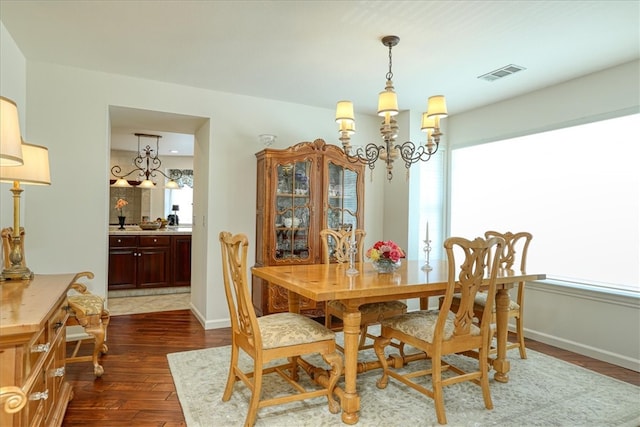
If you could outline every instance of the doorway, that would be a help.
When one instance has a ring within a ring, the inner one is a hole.
[[[134,134],[141,133],[160,136],[157,150],[157,154],[162,163],[159,169],[165,172],[169,169],[194,170],[193,155],[196,131],[209,119],[184,115],[114,106],[109,106],[110,128],[110,169],[116,164],[122,167],[120,174],[125,174],[134,169],[133,159],[137,154],[139,142]],[[159,311],[185,308],[185,302],[190,300],[191,286],[177,286],[175,287],[149,287],[120,290],[108,290],[107,295],[109,299],[113,299],[113,305],[119,310],[129,313],[132,307],[139,307],[140,312]],[[133,199],[142,206],[132,206],[132,217],[126,220],[132,229],[140,222],[148,217],[152,221],[158,218],[165,219],[176,211],[171,212],[171,191],[163,188],[164,179],[158,179],[156,183],[157,187],[149,190],[141,190],[147,194]],[[180,215],[180,231],[190,228],[193,221],[191,215]],[[138,170],[125,178],[134,181],[138,179]],[[195,195],[197,186],[191,174],[192,187]],[[113,180],[117,178],[108,170],[109,179]],[[185,206],[183,210],[185,214],[191,210]],[[114,207],[110,199],[109,206],[110,211]],[[188,268],[192,270],[193,260]],[[135,298],[135,302],[126,300]],[[152,148],[157,149],[154,142]]]

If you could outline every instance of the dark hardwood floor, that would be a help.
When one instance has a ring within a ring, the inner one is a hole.
[[[81,426],[96,426],[107,427],[186,426],[170,372],[166,356],[170,353],[231,344],[229,328],[205,331],[189,310],[176,311],[119,316],[112,316],[108,331],[109,353],[102,358],[105,373],[101,378],[95,379],[90,361],[67,365],[67,377],[73,387],[74,397],[69,404],[63,423],[64,427]],[[596,360],[527,339],[528,348],[544,353],[626,382],[640,386],[640,373]],[[82,350],[91,351],[91,344],[87,343]]]

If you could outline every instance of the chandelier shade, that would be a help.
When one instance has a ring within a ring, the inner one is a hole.
[[[427,101],[427,111],[422,114],[421,130],[427,134],[425,144],[415,144],[411,141],[407,141],[401,144],[396,144],[399,128],[394,116],[398,115],[400,111],[397,96],[393,86],[392,57],[392,48],[399,43],[399,37],[390,35],[384,37],[380,40],[389,50],[389,67],[386,76],[385,89],[379,93],[377,115],[383,117],[380,129],[383,144],[370,143],[365,146],[352,150],[351,137],[356,131],[353,103],[345,100],[337,102],[336,109],[336,121],[339,126],[339,139],[343,145],[343,149],[349,160],[354,163],[363,163],[373,170],[379,158],[385,162],[388,180],[391,181],[393,174],[393,165],[395,160],[400,160],[404,163],[407,170],[407,177],[411,165],[420,161],[427,161],[437,152],[442,134],[440,130],[440,119],[448,116],[445,97],[441,95],[430,96]]]
[[[166,175],[160,168],[162,164],[159,154],[159,139],[163,136],[140,133],[135,133],[138,139],[138,148],[137,155],[133,160],[133,164],[135,168],[127,173],[123,173],[122,168],[118,165],[111,167],[111,172],[117,179],[112,187],[129,187],[131,186],[125,177],[138,173],[132,177],[136,177],[138,182],[137,187],[151,189],[156,187],[156,183],[154,180],[158,174],[162,175],[168,180],[164,187],[168,189],[178,189],[179,186],[176,180],[181,178],[182,174],[179,170],[174,170],[171,176]],[[140,140],[141,137],[156,138],[156,146],[154,150],[149,144],[141,149]]]

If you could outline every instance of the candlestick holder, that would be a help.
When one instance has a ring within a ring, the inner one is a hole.
[[[355,256],[357,252],[357,249],[355,241],[350,241],[349,243],[349,247],[348,251],[349,255],[349,267],[346,271],[347,276],[353,276],[359,274],[359,271],[354,267]]]
[[[425,245],[423,248],[423,252],[425,253],[425,262],[421,268],[421,270],[426,271],[431,271],[433,268],[430,266],[429,259],[431,249],[432,249],[430,244],[432,240],[423,240],[423,241]]]

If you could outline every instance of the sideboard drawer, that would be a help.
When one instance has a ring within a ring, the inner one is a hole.
[[[109,243],[110,247],[129,247],[138,245],[138,236],[126,236],[119,235],[115,236],[109,236]]]
[[[169,246],[170,244],[170,236],[145,235],[141,235],[139,238],[139,246],[144,247]]]

